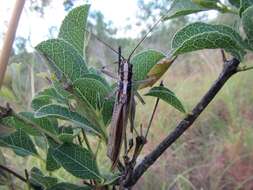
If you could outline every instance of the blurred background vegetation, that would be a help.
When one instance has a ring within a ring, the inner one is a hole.
[[[252,87],[253,79],[252,71],[248,71],[235,76],[228,82],[215,99],[194,124],[192,128],[165,153],[140,180],[134,189],[169,189],[173,190],[220,189],[253,189],[253,91]],[[36,52],[32,51],[31,41],[29,37],[17,36],[14,45],[3,87],[0,93],[0,104],[10,103],[12,107],[18,111],[30,110],[30,103],[33,96],[40,90],[49,85],[45,77],[49,74],[47,68]],[[194,106],[216,78],[222,67],[222,60],[219,50],[205,50],[179,57],[163,78],[165,85],[176,93],[184,103],[188,111]],[[155,21],[168,10],[171,1],[161,0],[152,0],[148,1],[138,0],[139,12],[133,25],[142,25],[143,30],[137,38],[117,38],[117,30],[110,21],[105,20],[102,11],[90,12],[88,28],[101,39],[115,48],[122,46],[126,57]],[[144,42],[138,50],[153,48],[169,54],[171,40],[176,31],[188,23],[200,20],[211,23],[222,23],[232,26],[239,31],[237,18],[233,15],[226,15],[218,14],[214,19],[210,20],[207,14],[202,14],[176,19],[160,24]],[[148,153],[173,129],[183,116],[161,103],[156,114],[153,126],[144,153]],[[118,57],[90,34],[86,53],[86,58],[88,63],[98,68],[113,63]],[[4,150],[6,164],[20,173],[24,174],[24,169],[37,165],[44,167],[42,163],[30,157],[26,160],[16,157],[10,150]],[[151,110],[154,104],[154,100],[145,97],[146,105],[138,105],[137,121],[146,127],[151,113],[146,110]],[[51,0],[30,0],[30,6],[28,11],[35,12],[42,18],[46,8],[50,6]],[[59,7],[67,12],[71,10],[75,5],[76,0],[59,1]],[[58,27],[51,26],[48,30],[48,36],[52,38]],[[252,64],[253,55],[249,55],[242,64]],[[59,171],[58,175],[63,179],[70,176],[65,176],[63,171]],[[17,180],[15,189],[23,189],[22,185]],[[132,25],[126,25],[125,30],[131,30]],[[6,189],[6,187],[0,185],[0,189]],[[5,36],[3,32],[0,41]],[[72,179],[76,182],[77,178]]]

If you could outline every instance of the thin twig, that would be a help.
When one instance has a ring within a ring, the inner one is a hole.
[[[77,135],[77,138],[80,146],[82,147],[82,141],[80,135]]]
[[[227,61],[226,55],[224,50],[222,49],[221,48],[222,61],[225,62]]]
[[[22,181],[26,183],[26,179],[22,176],[11,169],[7,167],[0,164],[0,168],[4,170],[13,175]]]
[[[126,187],[130,187],[134,185],[150,166],[161,156],[164,152],[168,148],[187,130],[199,116],[208,105],[214,98],[221,89],[228,79],[236,73],[237,73],[238,66],[240,62],[236,59],[234,57],[234,59],[227,61],[225,61],[223,69],[218,78],[207,92],[199,102],[193,109],[191,113],[187,115],[167,137],[151,152],[141,161],[141,163],[136,166],[131,176],[125,181],[124,186]]]
[[[160,99],[158,98],[157,97],[156,101],[152,114],[148,125],[147,130],[144,137],[146,141],[147,139],[147,138],[150,128],[152,124],[152,122],[154,118],[155,113],[157,109],[159,102]],[[160,86],[163,86],[163,81],[161,81]]]
[[[29,190],[31,189],[31,186],[29,180],[29,174],[27,169],[25,169],[26,185],[27,184]]]
[[[4,78],[8,63],[8,62],[12,48],[13,43],[14,41],[17,28],[20,17],[21,14],[25,3],[25,0],[16,0],[16,3],[14,8],[12,14],[9,24],[5,39],[3,45],[1,52],[0,59],[0,90],[3,83]]]
[[[238,67],[237,71],[239,72],[251,70],[253,69],[253,66],[244,66],[242,67]]]
[[[85,129],[81,129],[85,143],[86,143],[87,147],[90,151],[92,154],[92,150],[88,139],[84,130]]]
[[[147,130],[144,137],[145,137],[146,141],[147,139],[147,138],[150,128],[152,124],[153,119],[158,105],[160,99],[158,98],[157,97],[156,101],[152,114],[148,125]]]

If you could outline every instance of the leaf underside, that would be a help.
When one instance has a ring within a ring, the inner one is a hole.
[[[84,45],[86,40],[85,37],[85,32],[84,28],[86,28],[87,19],[89,11],[90,5],[85,5],[75,8],[71,11],[68,14],[64,19],[61,25],[60,30],[58,37],[61,38],[62,38],[74,46],[80,55],[83,55],[84,51]]]
[[[40,44],[36,46],[36,50],[37,50],[49,60],[48,64],[59,80],[63,80],[67,79],[67,82],[73,82],[78,79],[83,77],[83,75],[88,73],[88,70],[85,62],[83,58],[73,46],[67,42],[61,39],[52,39],[50,40],[44,41],[40,43]]]
[[[245,32],[247,37],[246,40],[245,40],[251,50],[253,51],[253,6],[252,6],[248,8],[243,12],[242,16],[242,20],[243,28]]]
[[[84,179],[101,179],[100,175],[99,175],[97,167],[96,162],[91,153],[86,149],[74,144],[70,144],[66,143],[54,149],[53,157],[63,166],[64,170],[65,169],[70,173],[75,176]]]
[[[156,97],[161,99],[175,108],[179,111],[185,113],[185,109],[181,102],[172,91],[165,87],[161,86],[157,87],[154,87],[150,89],[148,93],[145,94],[145,96],[151,96]]]
[[[0,146],[8,147],[13,149],[15,152],[16,153],[21,156],[36,155],[38,154],[36,149],[32,141],[28,135],[21,129],[18,129],[17,131],[6,137],[0,138]]]
[[[163,20],[166,20],[182,16],[184,16],[194,13],[207,10],[204,7],[200,6],[195,3],[192,2],[192,0],[174,0],[167,15],[165,16]]]
[[[57,104],[50,104],[45,106],[44,106],[39,109],[35,112],[35,117],[37,118],[52,117],[56,117],[62,119],[69,120],[73,122],[79,126],[80,127],[81,127],[88,132],[92,132],[99,133],[99,131],[85,118],[79,114],[75,112],[69,110],[69,108],[65,106]]]
[[[253,5],[253,0],[240,0],[240,4],[239,15],[242,16],[243,12],[249,7]]]

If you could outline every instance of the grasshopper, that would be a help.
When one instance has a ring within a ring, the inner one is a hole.
[[[129,59],[127,60],[121,57],[121,49],[119,46],[118,74],[120,79],[118,83],[118,89],[114,106],[112,119],[111,124],[107,153],[108,157],[112,160],[112,169],[114,169],[118,162],[121,147],[123,139],[123,138],[126,139],[126,130],[127,123],[128,119],[130,103],[132,98],[133,98],[132,92],[132,64],[129,63]]]
[[[133,81],[132,77],[133,75],[132,70],[133,66],[130,62],[131,57],[135,51],[139,46],[147,37],[150,32],[159,24],[162,19],[161,17],[145,35],[139,42],[130,54],[127,60],[121,54],[121,48],[117,51],[100,39],[95,35],[91,33],[95,38],[109,48],[114,52],[118,54],[118,76],[116,76],[112,73],[102,69],[102,72],[118,80],[118,87],[116,93],[115,103],[114,105],[112,119],[109,134],[109,138],[107,148],[107,156],[111,159],[112,163],[111,169],[113,169],[118,165],[121,148],[124,140],[125,157],[126,159],[128,151],[129,151],[133,145],[133,139],[130,139],[129,148],[128,150],[127,145],[127,140],[126,131],[128,120],[130,118],[130,131],[133,137],[134,124],[135,106],[134,94],[143,102],[144,102],[139,94],[133,90],[133,83],[140,83],[153,84],[157,79],[152,77],[146,80],[142,81]],[[174,60],[170,61],[170,65]],[[125,165],[128,163],[125,161]]]

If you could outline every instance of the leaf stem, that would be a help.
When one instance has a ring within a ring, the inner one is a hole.
[[[85,129],[81,129],[85,143],[86,143],[87,147],[92,154],[93,152],[90,145],[89,141],[84,130]]]
[[[83,146],[82,143],[82,141],[80,135],[77,135],[78,142],[81,147]]]
[[[152,124],[152,122],[154,118],[155,113],[157,109],[159,102],[160,99],[158,97],[156,100],[155,106],[154,106],[152,114],[150,119],[149,122],[147,129],[147,130],[144,137],[145,139],[146,141],[147,139],[147,137]],[[163,81],[161,81],[160,86],[163,86]]]
[[[147,130],[144,137],[145,137],[146,140],[147,138],[148,134],[151,127],[154,116],[157,109],[158,105],[160,99],[158,98],[157,97],[156,101],[152,114],[149,122]]]
[[[95,158],[97,158],[97,155],[101,145],[101,141],[102,141],[100,137],[98,143],[95,154]]]

